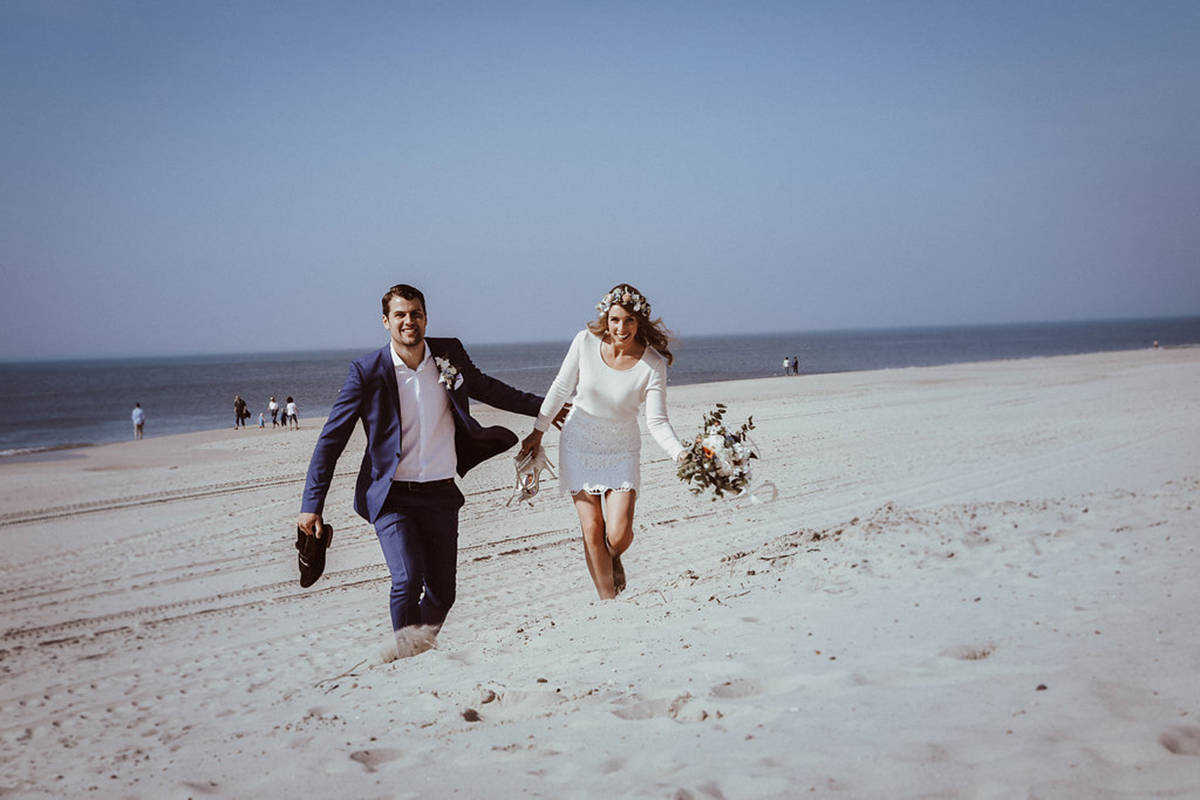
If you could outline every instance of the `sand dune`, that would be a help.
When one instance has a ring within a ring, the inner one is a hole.
[[[360,443],[352,442],[326,509],[337,533],[325,577],[308,591],[298,588],[292,525],[316,429],[222,431],[0,460],[0,532],[5,580],[0,591],[0,796],[243,797],[270,793],[315,797],[886,797],[1039,798],[1200,796],[1200,643],[1195,634],[1200,507],[1200,350],[1169,350],[688,386],[670,390],[672,421],[686,435],[715,402],[727,402],[731,419],[754,415],[762,454],[756,474],[781,490],[775,502],[711,501],[691,496],[648,436],[635,545],[624,559],[630,587],[616,602],[594,601],[571,508],[550,479],[532,506],[508,505],[512,461],[496,458],[460,482],[469,499],[462,515],[459,598],[435,650],[401,661],[388,657],[387,574],[372,531],[349,507]],[[528,421],[486,409],[480,415],[526,433]]]

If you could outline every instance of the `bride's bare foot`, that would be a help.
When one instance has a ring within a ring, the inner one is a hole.
[[[615,593],[620,594],[626,587],[626,578],[619,554],[615,553],[606,535],[605,538],[605,547],[612,559],[612,570]]]
[[[615,591],[619,594],[626,588],[626,577],[620,557],[615,555],[613,558],[613,575]]]

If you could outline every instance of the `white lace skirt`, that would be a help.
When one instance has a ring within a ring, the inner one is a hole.
[[[562,428],[559,444],[559,485],[562,492],[572,494],[582,491],[594,494],[602,494],[610,490],[627,491],[638,491],[640,486],[640,453],[641,433],[636,419],[620,422],[597,418],[573,406]]]

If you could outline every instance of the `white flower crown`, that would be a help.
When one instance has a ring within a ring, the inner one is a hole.
[[[611,292],[605,295],[601,302],[596,305],[599,317],[605,317],[614,304],[631,307],[634,312],[639,312],[648,317],[650,313],[651,305],[648,299],[635,292],[632,288],[625,286],[619,286]]]

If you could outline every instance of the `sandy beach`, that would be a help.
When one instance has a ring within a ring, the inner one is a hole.
[[[372,529],[350,509],[361,440],[343,457],[325,515],[336,531],[325,577],[307,591],[298,586],[293,524],[317,424],[298,431],[231,429],[0,460],[0,539],[5,580],[0,591],[0,797],[254,797],[1014,798],[1200,797],[1200,580],[1200,348],[1156,350],[672,387],[671,421],[685,438],[717,401],[727,403],[731,422],[753,415],[761,453],[755,476],[780,490],[774,502],[712,501],[691,496],[647,434],[634,546],[624,559],[629,588],[616,602],[594,600],[571,503],[547,480],[533,506],[507,505],[514,472],[509,455],[492,460],[459,482],[468,500],[461,517],[459,597],[435,649],[410,659],[391,659],[387,572]],[[529,420],[483,408],[478,417],[527,433]],[[545,440],[555,462],[557,437]]]

